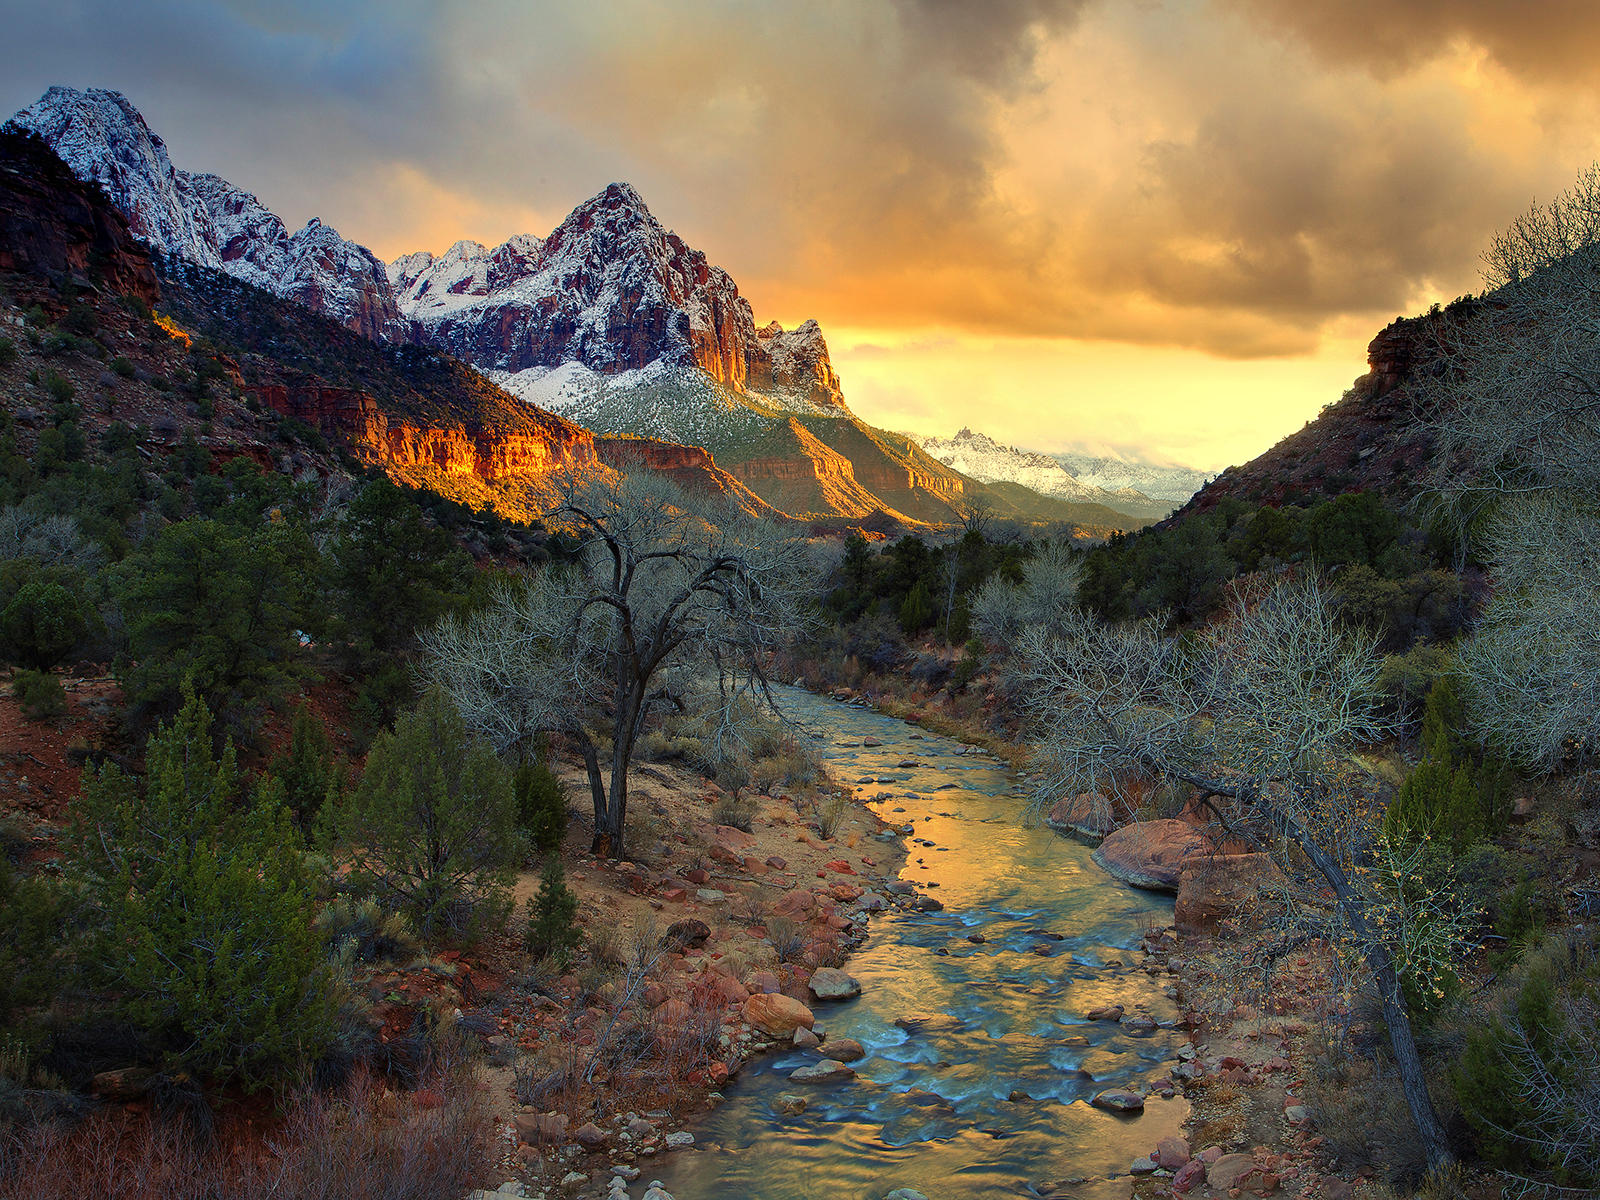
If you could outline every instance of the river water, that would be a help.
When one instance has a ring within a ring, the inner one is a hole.
[[[819,1030],[860,1041],[866,1052],[854,1081],[823,1086],[792,1083],[789,1072],[818,1058],[808,1050],[773,1055],[750,1064],[726,1089],[726,1101],[693,1127],[697,1149],[675,1154],[655,1171],[678,1200],[869,1200],[907,1186],[936,1199],[1036,1195],[1038,1183],[1082,1179],[1058,1194],[1094,1198],[1129,1195],[1128,1165],[1181,1123],[1185,1102],[1151,1097],[1142,1116],[1120,1117],[1087,1104],[1096,1092],[1162,1077],[1175,1048],[1174,1005],[1161,991],[1168,978],[1143,973],[1138,943],[1146,929],[1171,923],[1171,901],[1118,884],[1093,864],[1087,849],[1040,826],[1024,826],[1025,786],[1001,763],[893,718],[785,688],[781,705],[811,735],[834,777],[856,787],[886,821],[915,827],[902,876],[944,903],[942,912],[886,912],[873,916],[870,937],[845,966],[864,988],[854,1002],[816,1005]],[[1114,1002],[1164,1023],[1153,1036],[1133,1037],[1114,1024],[1086,1022],[1085,1012]],[[804,1096],[809,1105],[801,1115],[783,1115],[776,1102],[784,1094]]]

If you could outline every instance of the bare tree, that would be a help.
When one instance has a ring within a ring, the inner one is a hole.
[[[1051,623],[1022,625],[1013,652],[1033,723],[1042,736],[1036,756],[1045,773],[1040,804],[1087,789],[1122,797],[1132,779],[1152,776],[1198,788],[1231,836],[1252,839],[1272,857],[1292,885],[1288,894],[1301,929],[1349,952],[1374,992],[1390,1035],[1403,1090],[1431,1166],[1451,1160],[1446,1135],[1432,1105],[1401,989],[1402,974],[1424,979],[1445,965],[1454,935],[1449,912],[1431,899],[1399,886],[1406,868],[1376,836],[1375,811],[1350,757],[1355,749],[1384,735],[1376,680],[1381,658],[1371,640],[1341,627],[1331,597],[1315,582],[1289,581],[1253,598],[1238,592],[1229,618],[1184,639],[1164,637],[1159,619],[1115,626],[1074,608]]]
[[[630,761],[647,717],[660,709],[698,702],[706,707],[715,749],[740,740],[739,716],[752,702],[768,703],[765,657],[802,623],[799,600],[814,579],[809,548],[774,521],[754,519],[731,504],[689,498],[670,481],[638,472],[622,479],[564,480],[560,502],[547,519],[579,539],[577,562],[532,573],[468,618],[449,618],[423,639],[425,670],[452,695],[469,725],[501,750],[526,754],[538,733],[557,733],[571,738],[586,766],[594,808],[594,853],[617,857],[623,854]]]
[[[1434,487],[1465,542],[1484,550],[1497,590],[1478,629],[1458,658],[1471,716],[1481,735],[1499,740],[1530,767],[1549,769],[1571,754],[1600,751],[1600,559],[1593,548],[1600,524],[1600,371],[1600,165],[1595,165],[1570,190],[1543,206],[1536,206],[1497,235],[1485,256],[1487,295],[1444,327],[1444,391],[1434,419],[1437,448]]]
[[[1084,574],[1083,560],[1065,540],[1048,542],[1022,565],[1022,583],[1016,583],[995,572],[979,589],[970,603],[974,626],[983,637],[1003,646],[1012,646],[1025,628],[1031,627],[1053,627],[1069,615]]]

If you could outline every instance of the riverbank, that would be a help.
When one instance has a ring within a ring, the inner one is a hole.
[[[603,1193],[612,1178],[637,1179],[669,1151],[694,1144],[686,1127],[752,1059],[778,1046],[808,1045],[829,997],[850,988],[840,968],[865,937],[872,913],[920,902],[914,891],[895,882],[905,858],[904,844],[843,782],[825,777],[813,786],[738,797],[679,763],[638,764],[630,792],[630,858],[615,863],[585,854],[590,831],[574,820],[564,853],[567,886],[577,895],[585,948],[565,974],[530,965],[512,942],[484,955],[471,1022],[489,1020],[487,1086],[498,1111],[503,1140],[500,1169],[527,1196]],[[570,797],[588,795],[579,766],[566,762],[558,771]],[[539,889],[538,875],[526,871],[515,887],[519,911]],[[738,810],[740,827],[718,823],[717,816]]]

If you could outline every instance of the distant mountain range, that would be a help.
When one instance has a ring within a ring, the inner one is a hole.
[[[1135,527],[1165,513],[1167,494],[1141,494],[1137,486],[1083,478],[1039,455],[1014,468],[989,440],[968,431],[937,447],[871,427],[850,412],[818,323],[759,326],[731,276],[660,224],[631,185],[614,183],[580,205],[547,236],[519,235],[494,248],[463,240],[438,257],[422,250],[387,264],[315,218],[293,233],[253,195],[214,175],[181,171],[135,107],[116,91],[54,87],[12,119],[12,126],[41,136],[79,178],[99,184],[137,236],[162,252],[298,303],[377,343],[420,345],[444,351],[481,371],[513,395],[601,434],[656,440],[709,450],[716,467],[769,505],[793,515],[895,523],[948,523],[973,501],[1023,520],[1072,522],[1096,533]]]

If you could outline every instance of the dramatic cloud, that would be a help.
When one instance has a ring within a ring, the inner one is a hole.
[[[1555,193],[1599,152],[1600,8],[1573,0],[1525,6],[1486,0],[992,0],[847,0],[810,4],[721,1],[439,5],[410,0],[325,3],[69,0],[50,5],[0,3],[13,53],[0,104],[20,108],[52,82],[123,89],[167,139],[179,165],[222,173],[295,221],[316,214],[384,255],[550,229],[574,204],[616,178],[634,182],[662,220],[734,273],[762,320],[818,318],[834,339],[852,402],[931,427],[960,424],[959,406],[981,388],[1000,435],[1026,441],[1044,391],[1070,436],[1112,438],[1102,398],[1072,380],[1021,378],[1014,364],[1124,381],[1140,427],[1194,420],[1200,395],[1251,394],[1249,409],[1164,440],[1217,465],[1297,424],[1359,370],[1364,337],[1392,316],[1477,287],[1477,254],[1491,232],[1536,197]],[[1247,385],[1228,385],[1251,361],[1263,364]],[[1036,359],[1017,350],[1030,338],[1045,343]]]

